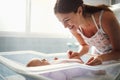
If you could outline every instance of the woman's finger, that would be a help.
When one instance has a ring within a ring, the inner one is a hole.
[[[103,63],[99,60],[100,59],[95,58],[94,59],[87,63],[85,64],[93,66],[94,65],[99,65]]]
[[[86,64],[88,64],[95,59],[93,58],[95,57],[91,57]]]
[[[87,65],[95,66],[93,65],[98,65],[103,64],[99,61],[94,61],[90,63]]]
[[[73,52],[69,50],[68,52],[67,50],[68,58],[71,58],[72,53]]]

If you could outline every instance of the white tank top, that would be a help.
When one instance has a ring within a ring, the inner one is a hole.
[[[89,38],[84,35],[82,31],[82,29],[77,30],[80,35],[82,36],[86,43],[90,46],[94,46],[100,53],[101,54],[107,53],[111,52],[112,48],[112,46],[110,42],[109,36],[103,31],[101,23],[102,15],[104,11],[101,11],[101,13],[99,17],[99,28],[98,26],[93,15],[91,15],[93,21],[97,29],[97,31],[93,36]]]

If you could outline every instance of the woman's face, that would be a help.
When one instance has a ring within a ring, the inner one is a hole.
[[[75,28],[79,28],[79,25],[83,24],[82,23],[82,21],[83,17],[81,13],[77,12],[77,13],[72,12],[70,13],[65,13],[67,14],[60,13],[56,13],[56,16],[60,22],[65,26],[63,27],[70,29],[71,30]]]

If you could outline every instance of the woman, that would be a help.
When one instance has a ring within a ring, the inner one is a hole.
[[[91,65],[97,65],[102,64],[103,61],[116,60],[120,59],[120,26],[114,14],[106,5],[92,6],[84,4],[82,0],[57,0],[54,8],[54,12],[59,21],[63,24],[65,28],[68,28],[78,41],[82,47],[82,48],[79,52],[75,52],[71,51],[68,52],[70,60],[72,58],[77,58],[79,59],[82,55],[86,54],[91,46],[93,46],[100,52],[95,57],[91,57],[86,64]]]

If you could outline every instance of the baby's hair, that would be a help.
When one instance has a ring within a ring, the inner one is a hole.
[[[38,66],[38,64],[35,64],[40,62],[40,59],[38,58],[33,58],[27,63],[26,67],[27,65],[27,67]]]

